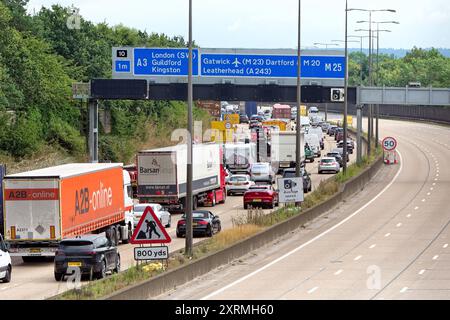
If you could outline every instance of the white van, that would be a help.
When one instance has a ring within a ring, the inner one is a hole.
[[[305,144],[306,146],[306,142],[313,151],[317,158],[321,156],[321,151],[320,142],[319,138],[317,134],[307,132],[309,133],[307,134],[305,134]]]
[[[0,233],[0,281],[7,283],[11,281],[11,277],[12,267],[11,259],[9,254],[7,245],[6,244],[3,239],[2,235]]]
[[[309,134],[316,134],[319,138],[320,146],[322,151],[324,148],[324,135],[321,127],[319,126],[317,127],[310,127],[308,131]]]

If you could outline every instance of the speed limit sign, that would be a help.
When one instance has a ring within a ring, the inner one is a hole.
[[[397,142],[395,138],[391,137],[387,137],[383,139],[382,144],[383,149],[387,151],[391,151],[395,150],[397,146]]]

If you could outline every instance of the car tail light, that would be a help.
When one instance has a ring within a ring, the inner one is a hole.
[[[179,220],[178,223],[178,225],[185,225],[186,223],[186,221],[184,220]]]
[[[209,223],[206,221],[202,220],[197,223],[200,225],[206,225]]]

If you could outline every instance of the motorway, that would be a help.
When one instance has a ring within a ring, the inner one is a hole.
[[[44,299],[66,291],[68,288],[67,282],[55,282],[53,274],[53,262],[45,262],[23,263],[21,258],[13,258],[13,270],[11,283],[5,284],[0,284],[0,300],[7,299],[17,299],[21,300],[30,299]],[[219,215],[224,229],[232,227],[232,218],[247,213],[243,209],[242,196],[229,196],[224,204],[217,205],[213,208],[206,208],[215,214]],[[168,249],[172,252],[184,248],[185,238],[177,239],[175,233],[176,225],[181,215],[172,215],[172,226],[167,230],[172,239]],[[134,260],[133,245],[119,245],[121,257],[122,269],[126,269],[135,264]],[[318,158],[315,162],[306,164],[306,169],[311,175],[313,191],[321,181],[330,177],[330,174],[326,174],[318,175],[317,170]],[[326,135],[325,150],[322,150],[322,155],[329,150],[335,148],[335,142],[333,138]],[[355,161],[356,150],[350,157],[351,162]],[[205,238],[195,238],[194,243],[202,240]],[[271,210],[265,210],[266,214]]]
[[[423,123],[389,120],[380,120],[381,137],[391,135],[397,138],[401,159],[398,165],[384,166],[364,189],[347,201],[283,239],[251,253],[232,264],[224,266],[159,297],[163,299],[450,299],[450,211],[447,206],[450,193],[450,168],[446,165],[450,155],[450,128]]]

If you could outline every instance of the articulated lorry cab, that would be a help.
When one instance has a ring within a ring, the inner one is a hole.
[[[124,170],[122,164],[118,163],[103,164],[95,163],[73,163],[5,176],[3,183],[4,191],[5,239],[10,245],[10,256],[22,256],[25,262],[36,256],[54,256],[57,247],[60,240],[85,234],[106,232],[109,237],[116,243],[120,241],[126,243],[130,240],[133,230],[133,201],[131,197],[132,189],[128,172]]]
[[[158,203],[167,208],[171,212],[184,212],[186,204],[187,152],[186,144],[182,144],[169,147],[141,151],[137,154],[138,184],[138,198],[141,203]],[[193,194],[193,208],[196,209],[198,205],[207,205],[214,206],[218,203],[224,203],[226,198],[225,183],[225,171],[223,163],[223,149],[220,144],[209,143],[205,144],[193,144],[193,180],[192,184]]]
[[[255,143],[228,143],[224,145],[224,158],[225,166],[234,174],[241,173],[250,174],[250,170],[251,164],[256,162],[257,154],[256,156],[257,149]]]

